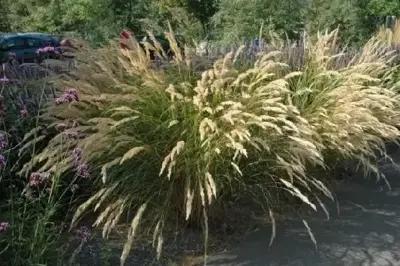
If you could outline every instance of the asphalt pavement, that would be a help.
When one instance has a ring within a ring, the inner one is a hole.
[[[400,152],[398,151],[392,155],[394,162],[387,160],[380,164],[380,169],[390,183],[391,189],[386,186],[384,180],[366,179],[359,177],[352,181],[341,184],[335,191],[337,202],[327,200],[325,204],[331,214],[328,221],[323,211],[315,212],[305,212],[300,215],[296,215],[278,224],[275,240],[270,248],[271,227],[261,228],[242,240],[237,248],[218,254],[211,255],[207,261],[207,266],[331,266],[379,266],[400,266]],[[315,238],[317,245],[313,242],[302,220],[306,220]]]

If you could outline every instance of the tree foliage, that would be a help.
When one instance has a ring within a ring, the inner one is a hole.
[[[219,10],[213,18],[216,33],[218,37],[222,42],[227,43],[241,41],[244,39],[254,38],[258,36],[262,24],[266,24],[265,30],[273,30],[283,35],[287,34],[290,39],[296,37],[301,29],[305,19],[305,0],[290,0],[286,1],[274,0],[269,1],[257,0],[221,0],[219,6]]]
[[[312,0],[309,2],[308,13],[308,28],[310,32],[315,32],[319,30],[332,30],[338,27],[340,28],[341,36],[342,38],[351,43],[359,43],[366,40],[364,38],[369,38],[376,28],[377,20],[376,15],[369,13],[367,9],[368,2],[364,0],[333,0],[329,1],[323,0]]]
[[[232,43],[257,37],[262,23],[265,31],[272,30],[284,37],[295,39],[299,37],[299,33],[305,28],[312,34],[320,30],[331,30],[340,27],[341,37],[351,44],[356,44],[368,38],[376,29],[378,24],[384,22],[384,16],[395,16],[400,17],[400,1],[394,0],[268,0],[119,0],[0,0],[1,7],[0,12],[2,19],[0,23],[0,31],[24,31],[67,32],[72,31],[78,33],[87,39],[100,41],[117,35],[121,29],[127,28],[137,32],[142,32],[149,28],[163,30],[169,22],[177,32],[184,35],[189,39],[202,39],[207,36],[225,43]]]
[[[393,16],[400,17],[400,1],[396,0],[371,0],[369,1],[368,2],[368,8],[369,12],[380,16]]]
[[[0,0],[0,18],[2,18],[0,21],[0,32],[6,32],[11,30],[11,26],[9,18],[9,9],[6,0]]]

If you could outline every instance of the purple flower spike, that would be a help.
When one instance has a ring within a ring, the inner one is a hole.
[[[77,90],[73,88],[65,90],[61,96],[62,97],[56,98],[55,103],[58,105],[69,102],[75,101],[79,101],[79,98]]]
[[[65,93],[75,95],[77,95],[77,89],[73,88],[69,88],[71,89],[67,89],[65,92]]]
[[[73,159],[73,167],[75,167],[78,171],[79,173],[79,170],[78,169],[81,164],[82,154],[82,149],[78,147],[76,148],[72,151]]]
[[[25,108],[21,110],[20,109],[20,113],[21,117],[25,118],[29,116],[29,113]]]
[[[42,175],[40,173],[36,172],[32,173],[31,173],[29,182],[30,186],[34,187],[38,187],[40,184],[42,180]]]
[[[56,105],[60,105],[66,102],[64,98],[60,97],[61,98],[56,98],[55,101]]]
[[[77,89],[74,88],[70,88],[70,89],[65,90],[64,94],[67,98],[67,94],[70,98],[71,96],[73,100],[79,101],[78,93]]]
[[[73,153],[73,155],[76,157],[74,158],[78,158],[80,159],[82,155],[82,151],[83,152],[81,148],[77,147],[78,148],[74,148]]]
[[[1,222],[0,225],[0,232],[5,231],[8,229],[9,225],[9,223],[7,222]]]
[[[65,93],[62,95],[62,99],[63,98],[65,102],[71,102],[75,100],[76,98],[74,95]]]
[[[6,158],[2,155],[0,153],[0,169],[4,167],[6,164]]]
[[[10,83],[10,80],[5,76],[2,78],[0,78],[0,85],[6,85]]]
[[[7,149],[8,145],[9,144],[5,141],[0,141],[0,149]]]
[[[82,226],[78,231],[77,229],[77,235],[81,242],[84,243],[88,242],[91,236],[91,231],[86,226]]]
[[[0,133],[0,149],[6,149],[8,146],[7,139],[5,133]]]
[[[78,147],[76,147],[73,151],[72,153],[73,157],[73,166],[76,170],[78,175],[84,178],[88,178],[89,177],[89,173],[87,164],[83,162],[82,161],[82,149]]]
[[[37,54],[48,53],[52,53],[56,52],[55,47],[51,46],[51,44],[48,44],[48,46],[37,49],[36,52]]]
[[[78,164],[77,171],[78,175],[79,175],[84,178],[88,178],[89,177],[89,173],[87,164],[83,163],[79,165]]]

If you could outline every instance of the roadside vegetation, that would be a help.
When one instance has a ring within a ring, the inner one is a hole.
[[[129,256],[135,249],[136,241],[148,240],[155,250],[150,256],[156,260],[168,257],[162,250],[171,240],[171,228],[189,229],[203,233],[201,246],[195,255],[206,255],[214,232],[230,223],[224,212],[233,203],[265,214],[272,227],[271,245],[275,237],[275,227],[283,207],[296,208],[300,205],[330,215],[323,202],[326,198],[336,200],[329,186],[338,179],[333,173],[349,161],[354,161],[365,174],[384,179],[377,167],[378,160],[386,155],[385,144],[397,142],[400,135],[400,118],[399,23],[391,30],[366,28],[361,32],[336,29],[312,35],[303,40],[303,45],[291,45],[281,36],[292,31],[291,39],[296,39],[297,23],[283,23],[258,21],[248,21],[247,27],[257,25],[251,37],[247,28],[230,35],[221,29],[239,25],[239,21],[227,20],[234,1],[223,1],[217,6],[195,6],[193,2],[156,1],[165,11],[166,19],[173,12],[182,11],[190,25],[176,26],[178,33],[201,40],[200,36],[212,36],[214,44],[231,43],[234,50],[224,54],[197,55],[193,43],[187,42],[184,53],[178,45],[171,24],[165,34],[174,56],[163,49],[151,32],[147,32],[149,42],[139,43],[133,34],[128,40],[111,39],[114,29],[136,23],[133,19],[122,25],[122,11],[113,6],[114,28],[97,29],[88,39],[98,46],[85,44],[76,52],[74,62],[67,70],[58,71],[45,64],[28,73],[22,71],[23,66],[12,68],[4,63],[0,85],[0,265],[82,265],[79,259],[98,233],[105,239],[100,249],[101,261],[97,265],[111,265],[110,253],[114,252],[109,245],[114,234],[122,234],[124,239],[117,256],[121,265],[130,265]],[[39,1],[25,20],[0,25],[8,30],[19,29],[52,30],[44,18],[49,14]],[[59,21],[53,21],[54,31],[70,30],[83,21],[87,27],[93,27],[100,19],[67,9]],[[267,45],[256,48],[236,44],[255,36],[268,37]],[[369,1],[368,14],[386,13],[377,2]],[[7,4],[7,14],[19,15],[21,2]],[[273,20],[279,21],[289,7],[283,7]],[[75,8],[94,7],[105,13],[104,6],[79,5]],[[316,241],[307,222],[303,220],[312,241]],[[308,20],[311,31],[314,20]],[[251,217],[247,213],[245,219],[250,223]],[[129,49],[121,49],[121,41]],[[362,19],[351,17],[355,23]]]

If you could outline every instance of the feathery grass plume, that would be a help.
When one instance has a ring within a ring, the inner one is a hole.
[[[143,204],[138,210],[133,220],[129,229],[127,240],[127,241],[124,246],[122,254],[120,259],[121,265],[122,266],[124,265],[126,260],[128,256],[133,243],[133,240],[136,235],[136,231],[140,223],[140,221],[145,210],[147,205]]]
[[[394,23],[393,28],[391,29],[384,26],[379,27],[377,35],[378,38],[383,41],[390,45],[400,46],[400,19],[397,19]]]
[[[83,159],[92,167],[94,195],[79,207],[73,220],[72,227],[87,210],[100,210],[97,226],[102,226],[105,237],[118,222],[123,213],[132,209],[138,213],[133,220],[120,264],[125,262],[140,224],[144,231],[154,230],[154,244],[160,257],[163,240],[162,232],[171,217],[181,217],[182,222],[195,222],[206,226],[213,210],[225,202],[226,196],[246,193],[268,210],[275,226],[272,210],[283,193],[289,193],[313,209],[327,211],[319,199],[321,195],[334,199],[324,180],[311,175],[309,170],[315,167],[325,168],[328,156],[358,159],[369,169],[375,169],[371,163],[376,149],[382,150],[384,141],[396,139],[399,135],[399,97],[385,85],[382,78],[392,71],[390,54],[385,47],[373,40],[366,45],[361,53],[346,61],[340,62],[342,53],[337,56],[336,32],[319,36],[318,42],[308,45],[304,65],[294,72],[279,50],[259,54],[256,61],[246,68],[238,65],[238,54],[231,52],[199,74],[195,66],[205,60],[200,58],[183,56],[174,39],[173,32],[167,34],[175,57],[173,61],[160,67],[153,66],[148,53],[150,49],[158,51],[157,56],[164,56],[157,43],[143,50],[133,36],[128,42],[130,49],[120,49],[117,41],[97,50],[84,49],[78,59],[77,70],[70,75],[61,77],[57,82],[63,86],[77,88],[81,100],[61,105],[50,105],[41,119],[55,123],[74,121],[73,129],[79,137],[71,138],[60,132],[54,133],[46,148],[27,165],[27,169],[42,165],[42,169],[51,168],[52,157],[57,154],[65,159],[65,166],[61,171],[68,171],[70,151],[75,147],[84,147]]]
[[[346,65],[331,64],[333,60],[338,60],[346,53],[336,54],[335,32],[322,36],[309,53],[307,64],[303,67],[303,75],[299,76],[291,85],[291,89],[294,93],[291,100],[300,110],[304,118],[308,120],[318,134],[318,138],[324,146],[324,153],[336,153],[338,158],[356,158],[364,165],[365,169],[379,174],[373,164],[377,150],[384,153],[384,141],[394,141],[400,136],[397,126],[400,121],[398,116],[399,98],[387,85],[384,78],[391,73],[395,67],[392,63],[393,59],[393,53],[388,46],[374,37],[366,44],[360,53],[355,55],[350,59],[350,63]]]

